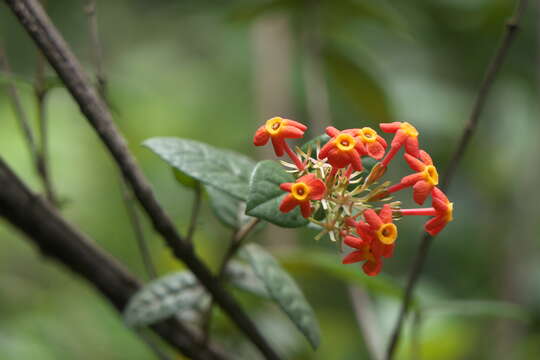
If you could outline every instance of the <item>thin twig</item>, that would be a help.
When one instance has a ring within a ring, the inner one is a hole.
[[[0,70],[5,74],[7,83],[6,87],[8,95],[11,101],[16,118],[17,119],[31,155],[33,161],[36,166],[36,170],[39,174],[37,163],[38,165],[39,152],[30,124],[27,114],[23,107],[20,95],[17,88],[12,79],[14,76],[6,54],[2,44],[0,44]]]
[[[260,221],[258,218],[253,218],[252,220],[233,233],[227,250],[221,262],[217,277],[218,281],[222,282],[225,278],[227,266],[230,261],[242,246],[247,238],[249,234]],[[203,316],[201,322],[202,323],[201,327],[203,334],[203,338],[204,342],[207,342],[209,338],[212,315],[214,304],[214,299],[212,298],[207,310]]]
[[[173,222],[157,200],[149,183],[127,147],[125,139],[114,124],[110,111],[94,90],[87,78],[79,62],[45,12],[36,0],[4,0],[24,28],[41,50],[58,74],[86,117],[105,145],[116,162],[140,203],[149,217],[156,231],[160,233],[176,257],[183,261],[229,317],[267,359],[281,359],[278,354],[262,335],[240,305],[224,288],[193,250],[178,233]]]
[[[359,287],[349,284],[348,289],[350,296],[357,323],[363,336],[364,342],[372,360],[378,360],[383,359],[384,352],[380,332],[377,325],[377,320],[374,313],[372,302],[365,290]]]
[[[121,177],[120,180],[121,191],[126,209],[131,223],[143,262],[147,275],[150,280],[157,278],[157,272],[152,260],[151,254],[147,243],[137,209],[131,192]]]
[[[16,86],[12,80],[13,74],[6,54],[2,46],[0,46],[0,68],[7,78],[7,89],[8,95],[12,103],[16,119],[17,119],[28,147],[34,167],[49,201],[54,204],[56,204],[56,202],[48,174],[44,155],[40,150],[37,144],[26,112],[23,107],[20,95]],[[39,114],[41,114],[42,107],[39,105]]]
[[[0,157],[0,215],[29,238],[30,242],[41,250],[42,254],[54,259],[90,284],[114,306],[119,312],[123,312],[130,299],[143,285],[116,259],[102,249],[91,239],[65,220],[59,212],[51,206],[49,202],[33,193]],[[171,319],[154,324],[150,327],[172,346],[190,358],[202,360],[224,360],[228,358],[215,344],[202,345],[200,336],[176,320]]]
[[[131,192],[123,177],[119,173],[119,180],[122,196],[134,233],[143,262],[149,279],[155,279],[157,276],[157,272],[153,263],[139,215]],[[106,103],[107,101],[107,83],[103,65],[103,61],[102,57],[103,53],[99,36],[97,21],[96,6],[95,0],[86,0],[85,11],[87,16],[92,46],[92,51],[94,63],[96,71],[97,85],[98,92]]]
[[[199,215],[200,209],[202,192],[202,188],[199,182],[196,182],[194,192],[195,192],[190,219],[190,221],[187,233],[186,238],[187,243],[193,245],[193,238],[195,231]]]
[[[519,23],[526,8],[527,4],[527,0],[518,0],[511,18],[506,24],[505,31],[500,45],[490,63],[486,71],[475,100],[472,111],[457,147],[451,159],[444,175],[441,187],[443,191],[447,190],[456,171],[469,145],[473,135],[476,129],[486,101],[496,77],[505,59],[509,49],[517,33]],[[405,292],[397,322],[391,336],[387,351],[386,359],[392,359],[398,344],[403,324],[411,303],[414,288],[420,275],[433,239],[429,234],[425,233],[422,238],[410,272]]]
[[[45,74],[45,60],[42,54],[39,51],[36,55],[36,67],[33,87],[37,108],[37,117],[39,129],[40,146],[37,159],[37,168],[43,183],[46,196],[49,202],[55,206],[58,206],[58,203],[50,176],[49,153],[49,138],[48,129],[47,102],[48,88],[46,83]],[[46,0],[40,0],[44,7],[46,4]]]
[[[99,34],[97,18],[96,0],[86,0],[84,10],[86,14],[88,22],[88,26],[90,33],[90,39],[92,46],[92,54],[96,75],[98,93],[99,93],[103,100],[107,102],[107,81],[104,69],[103,60],[103,52]]]

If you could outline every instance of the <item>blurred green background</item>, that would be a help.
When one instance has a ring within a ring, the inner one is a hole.
[[[270,116],[282,115],[311,125],[311,137],[330,123],[339,128],[372,126],[382,121],[409,121],[419,128],[421,145],[443,170],[454,149],[470,112],[483,73],[500,40],[515,1],[501,0],[423,0],[400,2],[367,0],[181,1],[97,1],[97,13],[110,101],[118,124],[160,199],[184,234],[187,229],[193,194],[176,183],[168,166],[139,144],[151,136],[176,136],[199,140],[258,158],[272,158],[271,153],[252,148],[252,132]],[[533,2],[524,15],[522,28],[497,79],[473,141],[448,194],[455,207],[455,220],[436,238],[417,292],[422,305],[420,328],[408,321],[398,359],[537,359],[540,355],[540,273],[538,243],[540,228],[537,188],[540,178],[538,133],[538,10]],[[0,359],[151,359],[155,355],[124,325],[120,317],[90,286],[58,264],[45,258],[4,221],[0,228]],[[321,323],[323,343],[315,353],[276,307],[238,293],[262,329],[287,359],[369,359],[365,343],[356,322],[348,289],[350,282],[369,295],[376,341],[386,345],[400,302],[383,287],[389,284],[403,285],[418,245],[424,219],[407,219],[400,223],[398,244],[394,258],[386,261],[383,272],[370,287],[358,265],[340,266],[341,257],[327,239],[315,243],[312,230],[267,230],[254,237],[280,259],[303,288]],[[122,199],[117,168],[65,89],[56,85],[47,98],[50,144],[50,164],[53,184],[63,203],[62,213],[142,278],[146,276]],[[5,5],[0,4],[0,37],[16,77],[0,76],[0,154],[38,193],[42,191],[5,89],[6,82],[15,81],[31,119],[37,118],[32,85],[36,64],[36,48]],[[92,51],[83,1],[48,1],[48,12],[93,77]],[[205,200],[195,239],[200,254],[215,269],[229,240],[228,230],[214,218]],[[244,343],[225,318],[220,315],[214,325],[217,339],[234,349],[236,358],[257,359],[255,351]],[[160,275],[182,268],[145,220],[145,231]],[[390,172],[395,180],[408,172],[403,164]]]

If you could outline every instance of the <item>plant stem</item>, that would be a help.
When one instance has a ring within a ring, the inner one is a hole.
[[[443,177],[443,181],[441,187],[443,191],[447,190],[458,166],[462,159],[476,129],[486,101],[492,87],[495,79],[505,59],[509,49],[517,33],[519,23],[527,6],[527,0],[517,0],[512,18],[507,22],[501,43],[490,63],[486,71],[475,100],[472,111],[457,147],[450,161],[450,163]],[[422,238],[408,278],[404,296],[398,318],[395,326],[393,330],[387,350],[386,359],[391,360],[393,357],[399,341],[404,321],[409,309],[413,295],[413,292],[422,270],[433,239],[429,234],[425,233]]]

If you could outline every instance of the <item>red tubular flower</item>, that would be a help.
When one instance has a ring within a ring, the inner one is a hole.
[[[280,211],[287,213],[297,206],[300,206],[303,217],[307,218],[311,215],[312,209],[310,204],[310,200],[318,200],[322,199],[326,190],[326,187],[323,181],[319,179],[313,174],[308,174],[297,179],[295,183],[281,183],[280,188],[291,193],[285,196],[280,205]]]
[[[378,135],[376,131],[369,127],[365,127],[361,129],[352,129],[344,130],[344,132],[348,132],[363,143],[366,151],[367,155],[377,160],[382,159],[385,153],[387,145],[386,141],[382,137]]]
[[[365,261],[362,267],[365,274],[369,276],[374,276],[378,274],[381,270],[382,266],[382,261],[380,257],[373,254],[370,245],[362,242],[360,239],[351,236],[347,236],[344,241],[348,245],[357,249],[346,256],[342,261],[343,264],[349,264],[358,262]]]
[[[436,212],[435,217],[428,221],[425,225],[425,229],[430,235],[434,236],[440,232],[446,225],[449,222],[453,220],[453,203],[449,202],[448,198],[441,190],[436,187],[434,187],[432,191],[432,205]]]
[[[400,214],[404,216],[410,215],[435,216],[427,222],[424,227],[426,231],[431,235],[434,236],[440,232],[445,227],[447,223],[453,220],[453,205],[442,191],[435,186],[432,191],[432,208],[410,209],[403,209],[399,210]]]
[[[374,210],[370,209],[364,211],[364,217],[367,223],[361,222],[360,221],[356,229],[358,234],[365,237],[369,234],[373,238],[372,245],[373,251],[379,255],[387,257],[391,257],[393,252],[394,247],[398,234],[397,226],[392,221],[392,210],[389,204],[385,204],[378,215]]]
[[[327,158],[329,163],[336,169],[339,169],[351,165],[354,170],[358,171],[362,171],[363,167],[362,168],[361,156],[366,154],[366,150],[362,142],[359,138],[354,136],[355,134],[354,129],[340,131],[333,127],[326,127],[326,133],[333,138],[323,146],[318,155],[319,159]]]
[[[400,183],[390,187],[387,191],[388,193],[392,193],[407,187],[413,186],[413,196],[414,200],[417,204],[422,205],[431,192],[438,183],[438,173],[435,167],[430,156],[424,151],[420,150],[419,154],[420,160],[408,154],[404,154],[405,159],[411,168],[418,172],[402,178]]]
[[[303,137],[304,133],[308,128],[304,125],[295,121],[278,117],[273,117],[267,121],[264,125],[258,128],[255,134],[253,142],[255,146],[262,146],[266,144],[270,138],[271,138],[275,153],[279,157],[284,155],[285,149],[285,138],[299,138]]]
[[[415,157],[419,156],[418,132],[415,127],[407,122],[394,122],[390,123],[381,123],[380,126],[381,130],[388,133],[396,133],[391,143],[391,149],[381,163],[386,167],[402,146],[405,146],[405,152]]]
[[[351,219],[348,225],[355,225],[358,237],[347,235],[344,240],[345,244],[358,250],[347,255],[343,260],[343,264],[348,264],[361,261],[365,261],[363,268],[364,272],[370,276],[376,275],[381,271],[382,265],[381,257],[392,257],[395,245],[395,241],[397,237],[397,227],[392,222],[392,210],[388,204],[385,204],[378,215],[374,210],[370,209],[366,210],[363,214],[366,222],[362,221],[356,222]]]

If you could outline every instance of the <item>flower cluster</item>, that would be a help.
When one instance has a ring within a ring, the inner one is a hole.
[[[395,134],[389,145],[374,129],[368,127],[342,130],[331,127],[325,128],[329,139],[323,144],[319,141],[305,149],[296,148],[294,152],[284,139],[302,137],[308,127],[295,121],[275,116],[257,130],[254,137],[254,145],[261,146],[271,141],[277,157],[287,154],[293,163],[281,162],[295,177],[295,182],[281,184],[281,189],[287,193],[278,209],[285,214],[298,206],[303,217],[320,227],[322,231],[314,238],[319,239],[327,233],[331,240],[346,244],[355,250],[343,258],[343,264],[363,262],[363,271],[370,276],[376,275],[381,271],[383,258],[392,257],[398,233],[395,221],[409,215],[431,216],[423,228],[431,235],[437,235],[452,219],[453,205],[438,187],[438,173],[429,154],[419,148],[418,131],[408,122],[383,123],[379,125],[383,132]],[[404,159],[414,172],[393,185],[388,181],[380,182],[390,164],[401,148],[404,148]],[[421,206],[431,195],[432,203],[431,208],[402,209],[400,201],[393,201],[394,193],[412,187],[414,201]],[[378,161],[369,169],[363,164],[367,157]]]

